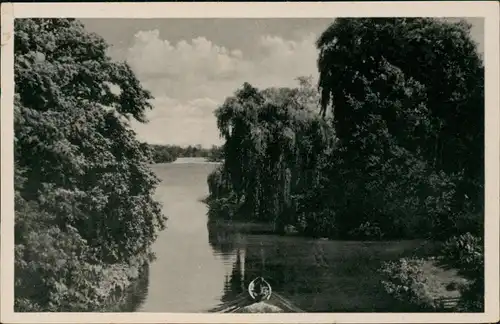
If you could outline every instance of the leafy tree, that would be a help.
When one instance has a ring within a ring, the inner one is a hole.
[[[227,174],[237,201],[230,202],[252,218],[303,224],[304,230],[310,234],[350,238],[364,235],[391,238],[425,237],[430,233],[436,237],[445,238],[471,230],[481,231],[482,217],[482,140],[484,129],[482,122],[483,84],[482,61],[468,35],[469,27],[463,23],[452,24],[433,19],[338,19],[318,39],[320,79],[320,94],[315,90],[308,78],[299,78],[300,87],[296,89],[267,89],[260,91],[247,83],[217,111],[218,126],[225,140],[223,174]],[[318,123],[317,104],[319,100],[326,124]],[[474,127],[465,126],[472,122]]]
[[[213,145],[210,150],[208,156],[208,160],[211,162],[219,162],[223,160],[223,151],[222,147],[219,147],[215,145]]]
[[[333,115],[333,124],[339,140],[338,159],[333,163],[328,177],[331,183],[345,183],[346,191],[331,186],[331,195],[336,197],[337,222],[346,229],[354,226],[352,233],[359,234],[367,230],[365,224],[376,224],[386,236],[403,237],[414,235],[421,237],[430,232],[436,238],[445,240],[451,237],[442,253],[449,263],[461,270],[473,282],[465,289],[460,307],[465,310],[480,311],[483,305],[484,291],[484,270],[482,249],[484,198],[484,69],[482,60],[469,34],[471,27],[464,22],[452,23],[443,20],[424,18],[388,18],[346,19],[342,18],[335,21],[318,39],[321,102],[323,115],[329,110]],[[394,279],[407,278],[414,280],[413,271],[394,266],[391,270]],[[398,293],[397,286],[385,286],[389,290]]]
[[[152,161],[155,163],[167,163],[175,161],[178,157],[180,148],[178,150],[177,147],[164,145],[150,145],[150,147],[153,153]]]
[[[354,213],[370,211],[375,214],[393,214],[387,220],[390,224],[405,213],[416,216],[431,212],[435,219],[423,221],[439,226],[445,236],[453,235],[450,230],[464,231],[455,227],[457,218],[464,218],[464,214],[481,214],[483,206],[484,75],[482,60],[469,34],[470,26],[463,22],[455,23],[425,18],[377,18],[355,19],[339,18],[318,38],[321,101],[323,114],[330,110],[334,116],[333,123],[342,148],[342,162],[346,164],[352,187],[357,189],[348,197],[365,197],[362,192],[371,195],[372,199],[363,198],[364,204],[353,203],[363,210],[356,210],[344,205]],[[398,211],[381,210],[377,202],[389,208],[396,205],[405,206]],[[416,202],[405,201],[409,197],[418,197]],[[426,210],[418,210],[418,206],[425,206]],[[393,196],[403,192],[400,198]]]
[[[110,292],[130,277],[127,269],[148,262],[152,256],[150,248],[160,230],[164,228],[166,219],[161,213],[160,205],[152,198],[158,180],[147,165],[151,158],[149,149],[137,140],[128,123],[131,118],[146,123],[145,111],[151,108],[149,101],[152,97],[142,86],[127,64],[112,61],[106,54],[107,44],[97,35],[88,33],[80,22],[73,19],[15,19],[15,155],[16,175],[16,308],[23,310],[95,310],[104,305],[107,286]]]
[[[313,187],[320,175],[316,171],[322,152],[333,145],[334,138],[331,127],[314,110],[318,105],[308,79],[302,77],[299,89],[281,88],[270,88],[261,91],[246,83],[216,111],[218,126],[222,136],[226,141],[223,147],[224,153],[223,171],[217,170],[220,176],[208,178],[212,188],[227,187],[227,178],[237,201],[231,203],[239,208],[238,215],[256,220],[274,222],[278,231],[283,230],[286,224],[297,224],[306,206],[298,207],[299,196],[304,194],[309,188]],[[221,189],[212,189],[211,193],[221,192]]]
[[[223,147],[224,161],[207,179],[209,187],[209,217],[241,218],[275,223],[277,231],[283,231],[286,224],[294,224],[305,235],[352,239],[428,238],[429,234],[440,241],[456,236],[442,254],[448,254],[473,282],[464,292],[463,309],[481,309],[484,282],[481,240],[483,219],[484,70],[482,60],[469,36],[470,26],[462,22],[452,23],[443,20],[414,18],[354,19],[337,19],[318,39],[319,94],[311,85],[310,79],[300,77],[298,89],[272,88],[260,90],[246,83],[216,111],[219,132],[226,142]],[[404,260],[399,263],[389,264],[386,271],[394,282],[386,285],[387,291],[426,307],[433,303],[419,278],[423,262],[407,265]],[[457,253],[465,246],[467,253]]]
[[[152,152],[152,163],[167,163],[175,161],[179,157],[188,157],[205,158],[210,161],[217,162],[222,159],[222,152],[221,148],[214,145],[210,148],[204,148],[199,144],[195,146],[182,147],[175,145],[160,145],[155,144],[149,145]]]

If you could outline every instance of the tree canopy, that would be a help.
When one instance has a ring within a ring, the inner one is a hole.
[[[198,144],[194,146],[190,145],[186,147],[182,147],[177,145],[170,145],[150,144],[148,148],[152,149],[153,153],[152,161],[155,163],[167,163],[175,161],[178,157],[185,157],[204,158],[211,162],[218,162],[223,159],[221,147],[214,145],[210,148],[205,148]]]
[[[216,111],[218,127],[225,142],[223,147],[225,162],[209,176],[209,218],[220,217],[273,222],[278,232],[293,224],[301,234],[339,239],[431,239],[447,242],[441,254],[448,263],[465,271],[472,284],[463,291],[463,307],[481,312],[484,294],[483,240],[484,228],[484,71],[482,59],[470,35],[470,26],[463,21],[457,22],[431,18],[337,18],[317,39],[319,80],[317,92],[303,77],[299,89],[275,88],[259,90],[246,83]],[[421,269],[391,264],[389,271],[396,278],[405,278],[414,283],[419,280],[407,275]],[[404,290],[411,295],[414,291],[412,286]]]
[[[229,191],[217,188],[213,181],[230,186],[242,214],[264,221],[273,221],[279,230],[287,223],[296,223],[298,219],[297,208],[294,204],[296,195],[304,194],[317,180],[320,175],[316,170],[324,151],[332,147],[335,139],[327,122],[321,118],[317,112],[318,103],[314,89],[307,78],[301,78],[299,87],[294,89],[286,88],[271,88],[260,90],[246,83],[216,111],[218,126],[222,136],[226,141],[223,147],[225,160],[220,170],[209,178],[209,183],[212,193]]]
[[[295,215],[302,209],[312,219],[325,223],[317,228],[331,227],[330,235],[335,232],[338,237],[363,237],[362,232],[388,237],[420,237],[430,235],[443,238],[469,230],[479,233],[482,227],[483,195],[484,81],[482,60],[469,34],[470,26],[463,22],[453,23],[444,20],[416,18],[369,18],[355,19],[339,18],[318,38],[317,45],[319,51],[318,66],[320,74],[318,92],[305,77],[299,79],[301,86],[297,89],[268,89],[259,91],[247,83],[217,111],[218,126],[224,139],[225,164],[211,180],[227,176],[234,194],[250,206],[258,206],[261,200],[254,201],[258,190],[262,190],[262,209],[255,215]],[[300,224],[297,216],[283,216],[286,222]],[[315,182],[299,183],[312,174],[316,174]],[[311,216],[312,210],[321,211],[321,216]],[[308,189],[298,193],[299,187]],[[267,191],[262,187],[270,183]]]
[[[456,223],[457,214],[465,212],[482,213],[483,204],[484,160],[484,70],[481,56],[477,52],[476,44],[470,38],[470,26],[463,21],[455,23],[431,18],[377,18],[353,19],[339,18],[318,38],[317,45],[320,52],[318,60],[322,111],[332,110],[335,132],[346,153],[342,159],[364,175],[357,182],[365,187],[371,175],[375,175],[379,184],[368,191],[394,193],[403,190],[405,196],[416,197],[415,204],[426,207],[417,214],[429,213],[431,207],[433,216],[453,217],[442,224],[446,227]],[[385,204],[397,201],[392,195],[385,198],[376,195],[373,200]],[[390,185],[397,176],[401,187],[396,189]],[[446,196],[436,198],[444,189]]]
[[[365,105],[367,91],[385,98],[391,104],[388,109],[380,110],[377,114],[387,126],[390,135],[411,151],[416,153],[434,170],[452,174],[463,174],[464,178],[460,194],[482,201],[481,184],[483,175],[484,141],[484,66],[476,45],[470,36],[470,25],[462,21],[454,23],[440,19],[424,18],[377,18],[353,19],[339,18],[318,38],[317,45],[320,52],[318,62],[323,112],[330,108],[335,114],[335,130],[340,140],[346,142],[357,137],[356,128],[374,114],[369,105]],[[413,126],[405,134],[404,126]],[[398,92],[393,85],[401,85]]]
[[[145,123],[145,112],[150,108],[151,94],[143,88],[127,63],[113,62],[107,54],[108,46],[102,38],[86,31],[81,23],[73,19],[15,19],[15,118],[16,226],[16,309],[47,311],[82,310],[95,310],[103,305],[107,291],[124,284],[131,276],[128,269],[130,265],[141,265],[152,257],[150,247],[166,220],[153,196],[158,180],[149,168],[150,151],[138,141],[128,122],[132,118]]]

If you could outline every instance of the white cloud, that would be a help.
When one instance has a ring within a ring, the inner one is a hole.
[[[199,144],[206,147],[209,147],[214,144],[221,144],[218,133],[213,112],[217,107],[218,103],[209,98],[200,98],[183,102],[171,98],[163,97],[162,98],[154,99],[152,103],[155,108],[147,115],[149,122],[144,124],[132,121],[131,125],[137,133],[140,140],[155,144],[175,144],[183,146]]]
[[[145,125],[133,125],[141,138],[150,142],[161,143],[172,143],[181,145],[200,144],[208,146],[214,143],[220,143],[213,110],[246,81],[258,87],[279,86],[296,86],[295,78],[302,75],[316,75],[316,65],[317,53],[314,45],[315,35],[308,35],[297,41],[287,40],[271,35],[262,36],[256,44],[259,56],[250,60],[240,49],[229,49],[218,45],[205,38],[200,37],[187,41],[181,41],[175,44],[161,38],[158,30],[138,32],[127,54],[127,60],[140,79],[156,98],[153,102],[154,110],[148,115],[149,123]]]

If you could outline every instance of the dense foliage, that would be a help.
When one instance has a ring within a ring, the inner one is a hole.
[[[470,284],[462,288],[462,299],[458,306],[462,310],[467,311],[480,312],[484,312],[484,286],[485,282],[484,267],[484,240],[480,237],[476,237],[468,233],[462,235],[452,237],[446,241],[443,247],[443,261],[449,266],[459,269],[461,274],[470,281]]]
[[[426,260],[417,258],[404,258],[394,262],[387,262],[382,265],[380,271],[388,279],[382,281],[382,285],[387,292],[398,300],[406,302],[415,307],[415,311],[430,311],[437,307],[435,300],[430,291],[426,276],[422,268]]]
[[[187,157],[204,158],[211,162],[219,162],[223,159],[221,147],[216,146],[214,145],[210,148],[204,148],[199,145],[183,147],[176,145],[165,145],[153,144],[149,146],[153,150],[153,155],[152,159],[154,163],[169,163],[174,161],[180,157]]]
[[[310,85],[306,79],[301,79],[301,87],[296,89],[280,88],[271,88],[260,91],[246,83],[216,111],[219,129],[226,141],[224,147],[224,161],[222,167],[209,176],[208,180],[212,198],[212,208],[217,205],[221,208],[228,204],[233,204],[238,210],[233,212],[233,216],[253,218],[258,221],[266,221],[275,223],[277,231],[282,231],[287,223],[300,224],[305,232],[317,226],[316,216],[309,207],[305,198],[318,183],[321,175],[319,168],[321,159],[334,143],[332,128],[313,109],[316,103],[315,98],[309,96]],[[323,210],[317,210],[318,216]]]
[[[451,277],[459,282],[450,290],[459,290],[461,297],[454,310],[472,312],[484,312],[484,244],[482,239],[467,233],[459,236],[453,236],[442,245],[437,257],[430,260],[413,258],[409,259],[404,258],[394,262],[385,262],[380,269],[385,278],[381,283],[387,293],[400,300],[408,302],[419,310],[428,310],[437,309],[441,307],[436,301],[436,297],[432,290],[437,290],[444,285],[439,276],[432,280],[432,273],[441,269],[458,269],[458,276]]]
[[[152,195],[158,180],[148,167],[151,156],[147,146],[138,142],[128,123],[131,118],[144,122],[144,112],[150,108],[151,94],[144,89],[127,64],[114,62],[106,55],[107,45],[102,38],[86,31],[81,23],[72,19],[15,19],[15,184],[16,201],[15,238],[15,306],[17,311],[88,311],[104,309],[110,293],[123,288],[137,275],[139,268],[153,257],[150,248],[159,231],[165,227],[165,218]]]
[[[270,89],[259,91],[247,84],[224,103],[217,113],[219,130],[226,142],[223,147],[226,161],[219,173],[230,178],[231,190],[221,208],[229,204],[241,209],[237,214],[248,219],[278,221],[295,225],[310,234],[349,238],[406,238],[429,237],[443,239],[470,231],[475,235],[482,234],[483,216],[483,193],[484,81],[482,61],[469,35],[469,25],[432,19],[337,19],[318,39],[319,94],[301,77],[302,89]],[[317,101],[321,103],[321,108],[314,109]]]
[[[452,265],[464,271],[472,284],[463,295],[470,305],[463,308],[480,309],[484,281],[481,242],[483,236],[484,201],[484,63],[470,35],[470,26],[464,22],[453,23],[442,19],[424,18],[338,18],[317,40],[319,77],[318,92],[302,77],[300,88],[259,90],[246,83],[216,111],[220,133],[225,140],[223,147],[225,161],[209,178],[209,216],[275,223],[277,231],[283,231],[289,223],[305,235],[347,239],[378,239],[429,238],[440,241],[451,239],[443,253],[456,259]],[[413,268],[395,264],[389,270],[393,280],[418,280],[418,264]],[[421,306],[426,294],[407,292]],[[395,283],[404,288],[413,282]],[[466,249],[463,255],[458,252],[460,247]]]
[[[443,252],[448,264],[461,270],[472,283],[462,295],[462,309],[478,311],[482,308],[484,273],[482,245],[484,212],[484,70],[482,59],[470,37],[470,26],[464,22],[452,23],[443,20],[416,18],[403,19],[399,18],[371,19],[338,19],[322,34],[317,43],[320,52],[318,62],[320,74],[319,84],[322,100],[322,114],[329,110],[334,114],[333,124],[339,143],[342,164],[333,166],[330,179],[343,181],[344,188],[332,187],[331,196],[341,203],[336,209],[338,218],[353,221],[348,227],[369,222],[377,225],[386,237],[426,237],[428,233],[434,239],[445,240],[451,237]],[[405,271],[395,269],[395,274],[405,276]]]
[[[318,39],[320,82],[322,111],[331,110],[334,115],[333,124],[338,137],[342,164],[334,166],[332,176],[345,184],[330,193],[341,204],[336,209],[340,217],[360,223],[366,221],[377,223],[388,236],[421,236],[431,232],[434,237],[442,238],[472,230],[476,234],[482,232],[484,173],[484,74],[483,63],[469,34],[471,27],[463,22],[453,23],[435,19],[370,18],[366,19],[337,19]]]

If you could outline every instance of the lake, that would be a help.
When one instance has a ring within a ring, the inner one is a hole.
[[[159,236],[153,247],[158,259],[151,264],[146,279],[142,280],[133,305],[130,310],[142,312],[206,312],[240,294],[254,277],[262,275],[270,282],[274,290],[305,311],[310,312],[385,312],[404,311],[404,305],[400,305],[387,295],[382,288],[377,270],[383,260],[393,260],[416,253],[425,255],[430,248],[427,243],[420,241],[377,242],[333,241],[273,235],[248,235],[226,226],[207,225],[207,207],[201,201],[208,193],[206,178],[217,165],[208,163],[186,163],[180,161],[170,164],[159,164],[152,167],[162,181],[157,190],[156,197],[163,204],[164,212],[168,218],[167,227]]]

